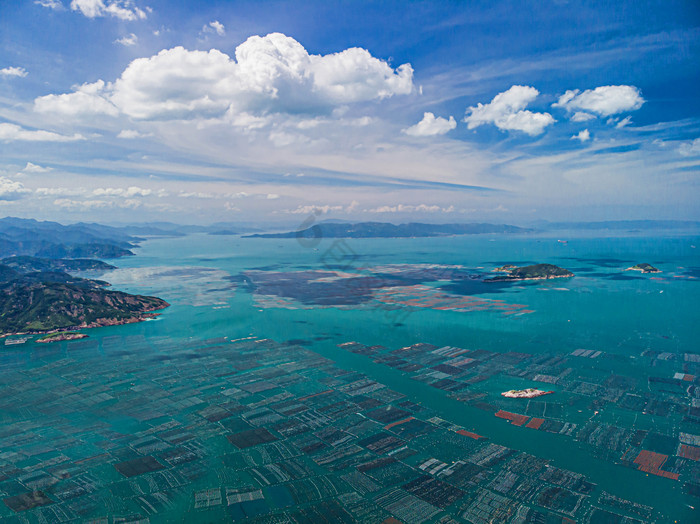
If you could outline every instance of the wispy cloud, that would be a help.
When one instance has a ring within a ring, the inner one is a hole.
[[[58,0],[35,0],[34,3],[43,7],[49,8],[55,10],[59,10],[63,8],[63,4]]]
[[[135,46],[138,42],[138,37],[134,33],[130,33],[130,34],[121,38],[115,40],[114,42],[127,47],[131,46]]]
[[[224,25],[217,20],[215,20],[203,26],[202,33],[210,33],[215,34],[219,36],[224,36],[226,33]]]
[[[49,131],[41,130],[28,130],[14,124],[6,123],[0,123],[0,141],[26,141],[35,142],[39,141],[52,142],[68,142],[86,139],[81,134],[75,134],[70,136],[64,135]]]

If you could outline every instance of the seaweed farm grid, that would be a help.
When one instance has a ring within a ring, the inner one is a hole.
[[[696,374],[673,372],[674,368],[696,371],[700,355],[694,353],[676,354],[646,351],[637,358],[578,348],[569,354],[529,354],[514,352],[502,353],[420,343],[394,350],[379,346],[368,346],[354,342],[339,344],[342,349],[371,358],[376,363],[403,371],[414,379],[444,391],[451,397],[524,429],[543,431],[574,439],[587,446],[592,455],[657,476],[677,481],[683,479],[686,492],[697,497],[700,477],[700,435],[684,432],[683,428],[698,430],[700,411],[695,395]],[[480,385],[503,378],[538,383],[559,389],[555,398],[511,399]],[[644,429],[635,425],[641,415],[654,417],[653,427]],[[602,367],[585,365],[597,359],[606,361]],[[609,419],[597,417],[604,410]],[[612,367],[617,367],[617,374],[606,370]]]
[[[4,380],[0,388],[0,497],[0,518],[5,522],[230,522],[443,522],[644,522],[656,520],[654,509],[600,490],[583,475],[549,465],[544,459],[497,444],[443,418],[362,373],[343,369],[309,349],[265,339],[209,340],[172,347],[167,338],[109,337],[58,344],[52,348],[36,349],[28,367],[26,354],[6,351],[1,361]],[[441,351],[443,358],[465,359],[449,347]],[[346,349],[380,352],[357,344],[347,344]],[[685,444],[686,453],[694,453],[696,442]]]

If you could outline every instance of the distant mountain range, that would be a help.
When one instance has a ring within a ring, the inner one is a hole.
[[[110,259],[133,255],[132,249],[147,236],[170,237],[179,237],[194,233],[205,233],[217,235],[237,235],[242,233],[260,231],[254,228],[241,226],[229,223],[218,223],[207,226],[180,225],[167,222],[158,222],[114,227],[92,223],[81,223],[65,225],[56,222],[8,217],[0,220],[0,256],[21,255],[60,259],[71,258],[105,258]]]
[[[133,235],[156,236],[183,236],[194,233],[203,233],[219,235],[236,235],[244,233],[250,233],[262,231],[261,229],[237,223],[224,222],[220,222],[209,225],[185,225],[168,222],[151,222],[137,225],[126,225],[117,227],[116,229]]]
[[[397,225],[382,222],[340,223],[326,221],[303,230],[279,233],[268,233],[248,235],[243,238],[393,238],[426,237],[495,233],[523,233],[530,232],[533,230],[504,224],[473,223],[465,224],[440,224],[410,223]]]
[[[0,256],[23,255],[51,258],[115,258],[132,255],[131,249],[142,239],[126,233],[119,229],[101,225],[81,223],[69,225],[64,225],[54,222],[8,217],[0,220]]]

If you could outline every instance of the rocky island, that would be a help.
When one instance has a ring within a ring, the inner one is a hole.
[[[88,335],[82,333],[70,332],[59,332],[57,333],[52,333],[42,337],[35,341],[38,343],[49,343],[54,342],[76,340],[86,338],[88,338]]]
[[[647,263],[640,263],[626,269],[626,271],[639,271],[642,273],[660,273],[661,271],[657,268]]]
[[[494,270],[494,271],[508,273],[494,277],[483,280],[487,282],[520,281],[525,280],[538,280],[558,278],[565,278],[575,276],[572,272],[552,264],[536,264],[527,266],[519,267],[511,265],[505,265]]]
[[[501,393],[502,396],[509,398],[533,398],[554,393],[554,391],[545,391],[534,388],[530,388],[522,390],[511,390]]]

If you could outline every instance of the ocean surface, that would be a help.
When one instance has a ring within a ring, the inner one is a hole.
[[[651,391],[648,376],[672,378],[676,372],[692,375],[698,364],[683,355],[700,353],[700,236],[685,232],[602,234],[559,231],[554,235],[487,235],[413,239],[321,239],[309,246],[294,239],[247,239],[234,236],[192,235],[180,238],[151,238],[135,249],[136,256],[110,261],[120,268],[100,276],[118,290],[161,297],[172,305],[155,319],[136,324],[87,330],[90,338],[72,342],[0,346],[0,491],[2,499],[39,489],[51,500],[16,512],[0,503],[0,521],[97,520],[101,522],[173,521],[206,522],[289,513],[288,492],[275,491],[236,471],[251,467],[232,458],[242,455],[225,437],[238,427],[194,425],[193,414],[212,407],[228,364],[198,359],[237,339],[268,339],[326,357],[339,369],[359,372],[439,417],[500,445],[550,461],[548,465],[584,475],[595,488],[581,496],[582,508],[563,515],[588,518],[602,491],[654,508],[656,522],[699,522],[698,500],[683,485],[694,475],[700,480],[696,461],[674,457],[677,449],[668,447],[666,469],[680,472],[680,481],[636,470],[628,453],[628,464],[620,463],[628,448],[646,449],[647,440],[625,445],[609,453],[575,435],[591,420],[628,430],[665,436],[680,445],[679,434],[700,435],[700,424],[674,407],[667,414],[616,407],[623,398],[595,406],[595,395],[532,379],[532,374],[492,373],[467,388],[495,407],[525,414],[525,403],[504,404],[499,392],[514,388],[537,387],[556,391],[544,400],[556,402],[557,419],[577,426],[569,435],[512,425],[472,400],[464,401],[381,360],[337,346],[352,341],[367,346],[382,345],[388,352],[419,343],[501,353],[566,356],[567,376],[602,387],[614,373],[630,377],[630,392],[640,397]],[[502,285],[444,279],[423,282],[409,291],[431,297],[437,292],[458,302],[458,306],[435,306],[435,300],[367,301],[344,305],[324,296],[323,282],[314,284],[317,294],[306,302],[254,292],[255,276],[289,274],[292,279],[309,271],[338,272],[346,275],[373,275],[413,268],[457,266],[476,275],[506,264],[554,263],[576,274],[570,278]],[[153,473],[129,477],[113,465],[147,455],[156,457],[170,471],[198,461],[168,460],[172,441],[160,433],[186,427],[197,438],[182,445],[209,466],[185,475],[187,481],[148,480]],[[238,484],[265,488],[266,507],[248,506],[232,497]],[[162,377],[168,377],[168,402],[182,392],[181,412],[156,408]],[[662,271],[645,275],[624,269],[645,261]],[[472,500],[467,496],[444,511],[458,518]],[[601,358],[585,359],[569,356],[578,349],[601,351]],[[139,391],[152,412],[136,416]],[[264,392],[252,391],[254,397],[237,399],[243,406],[264,398]],[[367,496],[390,515],[392,506]],[[74,479],[76,494],[68,496],[65,485]],[[690,407],[690,395],[674,394]],[[187,405],[187,397],[204,405]],[[117,408],[128,397],[128,409]]]

